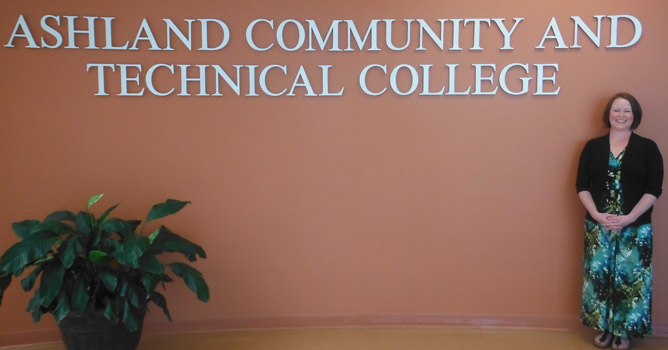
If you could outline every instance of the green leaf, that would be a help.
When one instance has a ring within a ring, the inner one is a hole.
[[[41,277],[39,290],[42,297],[42,305],[47,307],[59,293],[63,284],[64,273],[65,271],[60,261],[54,259],[54,262],[49,264],[45,267]]]
[[[86,211],[94,204],[102,198],[103,194],[97,194],[90,198],[86,207]]]
[[[159,283],[168,283],[174,280],[166,274],[154,275],[156,274],[145,273],[142,279],[142,283],[145,289],[149,294],[153,292]]]
[[[161,275],[157,275],[149,273],[147,273],[143,275],[142,280],[142,284],[143,284],[146,291],[150,294],[153,292],[158,284],[163,281],[163,279]]]
[[[131,227],[132,228],[132,232],[134,232],[136,231],[138,226],[141,224],[141,220],[125,220]]]
[[[62,263],[65,268],[70,268],[78,254],[83,252],[83,247],[79,241],[76,237],[70,235],[65,241],[59,248],[59,257]]]
[[[47,252],[49,252],[53,245],[61,239],[52,232],[39,232],[32,235],[24,240],[13,245],[0,258],[0,271],[5,271],[18,276],[25,268],[29,264],[39,259],[45,258]]]
[[[42,301],[42,297],[40,293],[40,289],[35,290],[35,291],[26,308],[26,311],[29,312],[37,310],[43,304]]]
[[[167,303],[165,297],[161,294],[157,292],[153,292],[151,295],[150,300],[152,301],[163,310],[163,312],[167,318],[171,323],[172,319],[167,307]]]
[[[195,292],[199,300],[206,302],[209,300],[209,289],[202,275],[199,271],[188,265],[184,263],[176,262],[168,265],[172,268],[171,269],[174,274],[182,278],[188,287],[194,292]]]
[[[127,285],[128,287],[126,293],[126,298],[131,305],[139,309],[145,309],[147,301],[145,292],[142,285],[140,286],[132,282],[128,282]]]
[[[97,265],[104,263],[107,259],[108,255],[105,251],[94,250],[89,252],[88,256],[88,260]]]
[[[172,199],[168,199],[164,202],[159,204],[154,205],[149,212],[145,221],[147,223],[153,220],[161,218],[175,213],[181,210],[186,205],[190,203],[190,201],[181,201]]]
[[[37,307],[32,313],[33,322],[35,323],[39,322],[44,313],[40,307]]]
[[[119,279],[119,284],[118,295],[125,297],[127,293],[128,288],[128,283],[126,277],[122,276]]]
[[[12,223],[12,227],[17,236],[23,239],[27,238],[31,233],[33,228],[41,222],[37,220],[24,220],[24,221]]]
[[[76,222],[76,218],[75,214],[70,211],[66,210],[62,210],[64,211],[58,211],[54,212],[47,216],[44,220],[44,222],[66,221]]]
[[[4,292],[8,287],[11,283],[12,279],[12,275],[11,274],[8,274],[0,276],[0,305],[1,305]]]
[[[148,238],[149,238],[149,242],[151,245],[159,234],[160,234],[161,228],[158,228],[160,229],[156,229]]]
[[[102,234],[98,228],[93,228],[90,233],[89,240],[87,247],[89,247],[89,249],[92,249],[98,247],[100,242],[102,238]]]
[[[20,281],[21,285],[21,286],[24,291],[29,291],[33,288],[35,283],[38,276],[43,270],[45,266],[46,265],[40,265],[35,268],[30,274]]]
[[[136,226],[137,225],[133,226],[136,221],[132,221],[115,218],[111,218],[100,225],[101,230],[108,233],[116,233],[120,236],[123,237],[134,234]]]
[[[7,271],[17,276],[21,274],[21,273],[30,262],[35,260],[34,254],[32,254],[34,247],[31,245],[24,242],[19,242],[11,246],[0,258],[0,270]]]
[[[202,247],[193,243],[177,234],[172,232],[167,227],[163,226],[159,228],[159,233],[155,238],[150,250],[154,254],[158,254],[164,252],[176,252],[181,253],[190,261],[195,261],[197,256],[201,258],[206,258],[206,254]]]
[[[140,259],[140,269],[144,272],[154,274],[162,274],[164,270],[163,264],[152,254],[146,252]]]
[[[99,225],[103,223],[111,212],[117,208],[120,203],[111,207],[104,212],[97,221],[97,225]]]
[[[72,295],[72,300],[71,304],[73,309],[76,313],[80,315],[84,313],[88,302],[91,296],[87,293],[85,281],[82,279],[78,279],[75,283],[74,289]]]
[[[118,281],[118,275],[114,272],[107,271],[103,271],[99,273],[99,276],[103,284],[107,290],[113,293],[114,293],[117,287]]]
[[[132,313],[130,304],[126,301],[124,305],[123,319],[123,323],[124,323],[128,330],[133,331],[137,330],[138,328],[135,317]]]
[[[81,234],[85,235],[89,235],[91,231],[94,224],[95,220],[93,215],[87,212],[79,212],[76,216],[76,228]]]
[[[73,227],[67,224],[57,221],[51,221],[47,222],[45,221],[33,227],[29,235],[26,239],[35,234],[36,233],[45,231],[54,233],[60,235],[71,233],[75,230]]]
[[[147,250],[149,245],[149,241],[147,237],[136,236],[138,235],[133,234],[126,236],[121,246],[114,251],[113,255],[120,263],[136,268],[140,268],[139,259]]]
[[[71,310],[69,302],[66,293],[64,292],[58,295],[57,302],[57,306],[55,310],[53,311],[53,315],[56,321],[56,322],[60,322],[63,318],[65,318],[70,311]]]
[[[104,316],[110,321],[113,323],[116,323],[118,319],[118,316],[116,315],[115,308],[113,304],[112,300],[106,298],[104,299],[105,309]]]
[[[47,257],[40,259],[34,262],[33,265],[39,266],[45,263],[55,259],[56,258],[52,255],[48,255]]]

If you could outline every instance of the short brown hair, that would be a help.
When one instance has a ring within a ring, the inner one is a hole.
[[[609,118],[611,108],[613,103],[616,99],[621,98],[626,100],[630,103],[632,111],[633,117],[633,121],[631,126],[631,130],[635,129],[640,125],[642,118],[642,110],[640,105],[636,98],[630,94],[625,92],[614,94],[609,101],[604,109],[603,118],[604,125],[608,128],[612,127],[611,126]]]

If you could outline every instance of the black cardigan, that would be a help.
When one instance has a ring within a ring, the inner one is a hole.
[[[663,171],[663,160],[659,150],[654,141],[632,133],[623,158],[621,168],[621,184],[623,199],[623,211],[625,215],[629,213],[645,193],[658,197],[662,194]],[[605,207],[605,200],[606,182],[610,149],[609,140],[609,134],[601,137],[589,140],[582,151],[579,162],[576,186],[578,192],[589,191],[593,198],[599,212],[603,212]],[[653,208],[650,208],[633,223],[634,226],[651,222],[651,213]],[[587,211],[587,218],[594,221],[591,216]]]

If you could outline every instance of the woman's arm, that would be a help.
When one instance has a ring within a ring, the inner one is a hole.
[[[585,190],[578,192],[578,196],[583,205],[588,212],[597,222],[601,223],[604,227],[608,229],[613,229],[608,227],[609,223],[609,219],[612,215],[604,213],[600,213],[597,208],[590,192]]]
[[[629,214],[625,215],[611,215],[609,220],[609,229],[616,230],[620,230],[625,227],[636,221],[639,217],[653,206],[657,199],[657,197],[649,193],[645,193],[634,207]],[[608,226],[604,227],[608,228]]]

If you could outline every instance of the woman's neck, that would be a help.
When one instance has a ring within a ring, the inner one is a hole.
[[[618,130],[610,130],[609,143],[611,153],[612,151],[613,156],[618,157],[621,152],[624,151],[628,144],[632,133],[630,130],[626,130],[622,131]]]
[[[632,133],[632,131],[630,130],[622,130],[624,131],[618,130],[611,130],[609,136],[611,141],[615,141],[622,142],[627,141],[629,140]]]

